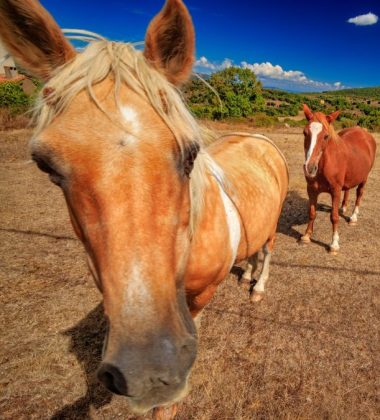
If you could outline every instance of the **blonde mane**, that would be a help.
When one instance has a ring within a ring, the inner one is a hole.
[[[93,86],[111,76],[114,82],[114,94],[116,105],[120,108],[119,96],[121,85],[125,84],[148,102],[155,110],[172,132],[182,153],[188,145],[195,142],[199,144],[200,150],[191,173],[190,184],[191,214],[190,231],[193,235],[203,206],[205,189],[207,182],[206,172],[212,173],[210,166],[211,158],[203,148],[205,142],[210,142],[209,137],[216,137],[213,133],[199,126],[186,106],[178,89],[167,81],[165,77],[151,66],[145,59],[142,52],[138,50],[130,43],[112,42],[105,40],[97,40],[89,44],[82,53],[77,55],[75,59],[59,68],[40,94],[34,112],[37,133],[49,125],[56,116],[63,112],[78,93],[85,90],[95,105],[101,110],[108,115],[94,93]],[[117,123],[113,117],[109,116],[113,122]]]

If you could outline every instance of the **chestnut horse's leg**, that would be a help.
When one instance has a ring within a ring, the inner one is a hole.
[[[366,183],[366,181],[364,181],[364,182],[358,185],[356,192],[356,198],[355,207],[353,212],[350,218],[349,224],[351,225],[355,225],[357,222],[357,217],[359,213],[359,208],[362,196],[363,196],[364,191],[364,187]]]
[[[332,208],[330,218],[331,222],[333,226],[333,231],[332,242],[330,245],[330,253],[332,254],[336,254],[339,250],[340,249],[339,244],[339,236],[338,232],[339,216],[339,204],[341,196],[341,188],[336,188],[332,193]]]
[[[269,276],[269,266],[274,245],[275,239],[275,233],[266,243],[263,247],[264,259],[262,269],[258,280],[253,289],[251,297],[251,302],[257,302],[262,300],[264,294],[265,284]]]
[[[307,189],[309,198],[309,220],[307,228],[305,234],[300,238],[301,242],[305,243],[309,243],[310,242],[310,238],[313,232],[313,229],[314,221],[316,217],[316,212],[318,196],[319,195],[317,191],[308,187]]]
[[[346,213],[348,204],[349,195],[349,191],[348,189],[344,191],[344,196],[341,207],[342,213],[344,215]]]
[[[251,281],[256,270],[258,266],[258,252],[248,257],[248,262],[247,267],[242,277],[242,279],[243,279],[250,282]]]

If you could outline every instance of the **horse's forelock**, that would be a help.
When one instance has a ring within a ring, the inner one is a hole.
[[[340,139],[334,128],[333,124],[328,122],[327,118],[326,118],[325,114],[324,114],[320,112],[316,112],[315,114],[314,112],[314,117],[313,121],[315,121],[321,123],[324,129],[328,132],[329,136],[334,142],[338,142]]]

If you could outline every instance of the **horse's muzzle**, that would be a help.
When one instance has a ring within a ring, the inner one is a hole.
[[[318,168],[318,164],[314,163],[309,163],[308,165],[304,165],[304,173],[307,178],[315,178],[316,174],[317,176]]]
[[[151,344],[142,347],[123,345],[115,356],[105,359],[98,370],[98,379],[111,392],[128,397],[131,409],[137,413],[142,413],[156,406],[166,404],[177,401],[186,394],[188,377],[196,356],[197,346],[197,341],[195,337],[189,334],[177,344],[167,338],[157,339]]]

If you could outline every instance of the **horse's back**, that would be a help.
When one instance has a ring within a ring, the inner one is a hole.
[[[339,137],[343,140],[349,151],[354,157],[358,158],[365,159],[369,170],[370,170],[373,164],[375,158],[376,152],[376,142],[373,136],[369,132],[364,129],[360,127],[354,127],[348,128],[342,130],[338,133]]]
[[[269,139],[264,136],[239,133],[223,137],[210,146],[208,151],[224,172],[228,183],[230,192],[238,207],[247,236],[248,248],[255,248],[262,245],[276,229],[277,223],[288,188],[288,169],[284,156],[276,145]]]
[[[374,163],[376,152],[376,142],[373,136],[367,131],[359,127],[353,127],[342,130],[338,133],[339,140],[336,144],[340,151],[339,158],[335,158],[331,163],[335,172],[336,168],[341,167],[342,181],[344,189],[351,189],[361,184],[366,181]]]

